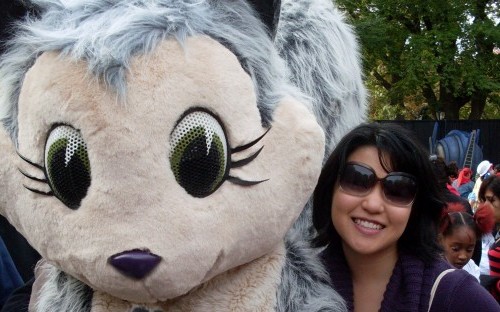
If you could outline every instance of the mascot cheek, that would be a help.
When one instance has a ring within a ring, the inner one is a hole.
[[[277,208],[277,212],[282,214],[279,219],[282,224],[280,233],[277,233],[277,237],[282,237],[296,219],[309,199],[315,186],[321,170],[325,144],[323,131],[314,118],[304,105],[291,98],[285,98],[275,112],[272,128],[267,139],[264,143],[271,151],[263,156],[263,162],[269,165],[263,176],[267,173],[273,194],[266,194],[266,198],[273,198]]]
[[[249,261],[263,255],[268,254],[283,242],[283,238],[302,211],[313,191],[321,170],[325,145],[324,132],[312,115],[303,104],[292,98],[288,97],[283,99],[274,112],[271,128],[262,140],[263,150],[256,161],[240,169],[232,171],[234,175],[244,179],[269,179],[259,185],[243,188],[231,184],[221,188],[222,196],[227,195],[228,200],[237,212],[239,218],[230,217],[220,226],[233,227],[233,234],[229,237],[238,237],[238,242],[233,245],[226,245],[226,259],[221,259],[228,265],[221,265],[221,269],[213,273],[219,273],[233,264]],[[227,238],[214,239],[214,244],[219,241],[227,241]]]

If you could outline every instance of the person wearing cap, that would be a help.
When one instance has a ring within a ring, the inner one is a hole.
[[[494,174],[495,172],[493,168],[493,164],[487,160],[484,160],[478,165],[477,170],[477,174],[484,180],[487,176],[489,174]]]
[[[472,191],[474,194],[476,199],[479,198],[478,193],[479,195],[479,191],[482,181],[491,175],[494,174],[493,165],[490,161],[486,160],[483,160],[483,161],[479,163],[476,169],[476,174],[477,178],[474,185]],[[477,206],[477,201],[476,204],[472,207],[474,211]]]

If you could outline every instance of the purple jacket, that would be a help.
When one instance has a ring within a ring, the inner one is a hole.
[[[380,312],[427,312],[430,298],[431,289],[437,276],[443,271],[452,267],[444,260],[437,260],[430,264],[426,265],[421,260],[414,256],[406,254],[400,254],[392,275],[385,291]],[[444,312],[448,311],[459,312],[474,311],[495,312],[500,310],[500,306],[494,299],[477,281],[474,277],[465,271],[457,269],[443,277],[435,294],[431,312]],[[329,273],[333,286],[345,300],[349,311],[353,311],[353,291],[351,274],[341,248],[334,249],[329,246],[323,251],[322,256],[325,265]]]

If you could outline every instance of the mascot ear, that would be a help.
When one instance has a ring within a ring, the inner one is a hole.
[[[276,33],[276,29],[279,19],[281,4],[281,0],[248,0],[250,4],[254,7],[259,14],[260,18],[264,24],[268,27],[272,39]]]

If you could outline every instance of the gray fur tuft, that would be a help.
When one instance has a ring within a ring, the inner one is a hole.
[[[277,312],[342,312],[347,310],[344,302],[338,293],[331,288],[328,274],[325,270],[320,261],[318,254],[319,250],[311,248],[307,236],[303,234],[309,228],[310,218],[308,213],[311,209],[305,209],[304,213],[299,218],[292,229],[287,233],[285,244],[287,252],[280,285],[277,295]]]
[[[318,121],[325,131],[326,139],[325,155],[329,155],[336,144],[345,133],[353,127],[364,121],[366,117],[366,92],[362,79],[362,72],[358,44],[352,28],[346,24],[343,14],[334,7],[331,0],[283,0],[280,19],[276,36],[275,43],[289,68],[292,82],[303,92],[308,95],[312,104],[311,110],[315,113]]]
[[[34,310],[37,312],[70,312],[91,312],[92,289],[78,280],[66,274],[55,267],[54,266],[45,264],[43,268],[45,276],[47,279],[40,291],[38,300]]]

